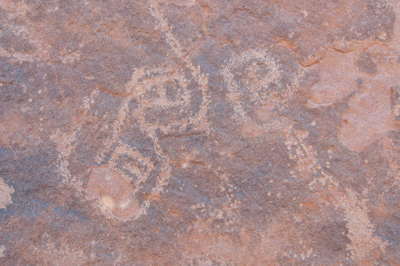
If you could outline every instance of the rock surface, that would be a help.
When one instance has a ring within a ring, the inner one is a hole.
[[[133,1],[0,0],[0,265],[364,265],[400,265],[400,0],[139,0]]]

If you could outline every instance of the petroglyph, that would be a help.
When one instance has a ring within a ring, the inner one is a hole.
[[[0,248],[0,258],[6,257],[5,256],[4,252],[6,251],[6,247],[3,245],[1,245]]]
[[[258,103],[267,100],[269,95],[269,86],[278,83],[280,78],[279,65],[271,56],[270,52],[258,50],[249,50],[237,56],[232,57],[231,59],[221,72],[229,90],[228,99],[235,103],[235,119],[242,120],[248,116],[244,104],[243,99],[248,96],[250,101]]]
[[[71,154],[73,151],[75,145],[73,143],[76,139],[76,132],[72,132],[71,134],[62,134],[60,130],[57,130],[54,134],[50,136],[50,139],[54,141],[57,145],[57,148],[59,153],[57,161],[58,161],[59,165],[58,169],[60,174],[63,178],[64,183],[68,183],[75,180],[68,169],[69,164],[68,159],[68,158]]]
[[[359,195],[347,188],[347,194],[340,198],[338,203],[345,211],[347,222],[348,220],[347,227],[349,231],[348,236],[352,243],[346,248],[350,251],[352,259],[356,261],[361,261],[366,257],[370,257],[373,253],[374,249],[384,250],[387,244],[378,237],[373,235],[374,231],[374,227],[371,223],[368,217],[368,210],[366,206],[366,199],[362,199],[362,195]]]
[[[147,0],[127,1],[20,1],[0,0],[0,184],[0,265],[354,265],[396,265],[400,261],[399,216],[400,162],[400,74],[400,2],[380,0],[292,1]]]
[[[266,50],[249,50],[231,58],[229,62],[222,68],[221,74],[228,89],[227,98],[233,106],[234,110],[233,118],[241,125],[241,130],[242,134],[251,138],[265,136],[269,133],[276,131],[280,131],[290,125],[291,121],[285,117],[275,115],[276,109],[282,109],[298,88],[298,81],[305,72],[302,68],[296,78],[288,88],[276,90],[276,87],[282,86],[281,81],[282,76],[279,64],[271,55],[271,52]]]
[[[0,208],[5,209],[6,209],[7,205],[13,204],[11,194],[15,193],[13,187],[9,187],[4,181],[1,177],[0,179]]]
[[[170,159],[163,153],[156,136],[156,131],[159,130],[166,134],[173,132],[186,130],[190,124],[196,130],[205,131],[209,131],[209,127],[205,116],[207,112],[207,106],[209,102],[209,98],[207,90],[207,77],[200,73],[199,69],[195,70],[192,80],[196,82],[194,87],[189,90],[188,85],[192,82],[186,78],[183,67],[177,70],[172,68],[168,70],[156,69],[140,69],[133,72],[132,79],[126,86],[126,90],[129,95],[124,99],[121,107],[118,113],[118,117],[113,126],[112,138],[106,141],[106,147],[109,148],[113,143],[118,143],[118,139],[122,134],[124,123],[128,116],[134,118],[140,127],[141,131],[145,133],[153,142],[153,146],[157,154],[162,160],[161,172],[157,184],[154,188],[154,193],[161,193],[162,187],[166,185],[170,176]],[[135,192],[139,189],[140,183],[146,181],[150,172],[153,168],[153,164],[147,159],[141,156],[138,152],[124,144],[119,144],[111,156],[111,162],[110,167],[118,171],[115,167],[119,155],[124,155],[129,157],[134,160],[138,160],[146,165],[144,172],[140,170],[137,165],[124,166],[134,175],[138,175],[135,182]],[[132,101],[136,101],[139,105],[133,110],[129,110],[129,105]],[[98,154],[97,159],[99,163],[103,160],[106,149]],[[172,120],[165,120],[161,114],[168,113]],[[143,206],[148,206],[148,201]],[[193,112],[193,109],[198,111]]]
[[[210,100],[208,93],[208,82],[207,75],[202,73],[199,66],[194,66],[189,57],[184,54],[177,39],[173,35],[159,8],[159,3],[154,0],[151,4],[151,13],[157,20],[159,24],[158,28],[166,37],[172,51],[183,60],[180,64],[157,68],[141,68],[133,69],[132,78],[125,86],[125,90],[120,94],[123,98],[118,110],[117,117],[111,126],[112,132],[104,142],[104,147],[99,149],[96,156],[96,162],[100,165],[107,163],[107,169],[119,174],[130,185],[133,195],[139,191],[143,183],[147,181],[153,169],[159,172],[156,184],[153,188],[154,194],[151,198],[163,191],[163,187],[168,184],[171,173],[170,159],[163,151],[157,136],[158,131],[168,134],[175,132],[184,132],[189,126],[194,130],[202,132],[211,132],[206,117]],[[128,119],[136,124],[140,129],[152,142],[152,147],[161,163],[156,170],[153,162],[150,158],[145,157],[133,147],[121,142],[121,137],[128,133],[126,129]],[[75,136],[82,129],[78,126],[69,135],[63,135],[58,131],[50,138],[57,143],[59,152],[59,170],[66,183],[76,181],[68,169],[69,165],[68,159],[74,151],[74,142],[78,142]],[[99,88],[92,92],[90,96],[83,99],[82,107],[89,112],[96,101],[99,92]],[[109,210],[113,209],[116,205],[112,197],[108,196],[104,198],[100,197],[99,202]],[[137,216],[136,214],[126,215],[115,213],[113,217],[117,217],[123,220],[127,220]],[[80,58],[78,54],[66,60],[66,63],[72,63]],[[151,201],[146,200],[141,208],[147,209]],[[97,173],[96,166],[92,167],[91,173]],[[129,106],[133,103],[138,105],[133,109]],[[168,118],[164,118],[164,114],[168,114]],[[95,180],[92,176],[89,180]],[[111,156],[107,157],[110,152]]]
[[[296,167],[294,168],[295,172],[293,170],[293,176],[297,177],[298,176],[305,179],[309,179],[309,173],[315,173],[318,167],[316,159],[317,153],[313,150],[312,146],[306,144],[305,140],[307,139],[309,133],[305,131],[296,130],[290,127],[285,130],[286,134],[286,139],[285,143],[289,152],[289,156],[292,160],[296,161]]]

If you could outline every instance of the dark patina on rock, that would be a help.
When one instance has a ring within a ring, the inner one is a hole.
[[[0,265],[363,265],[400,265],[400,2],[395,0],[270,0],[216,0],[50,1],[0,0]]]

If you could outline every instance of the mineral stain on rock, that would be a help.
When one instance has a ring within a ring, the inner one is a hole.
[[[356,63],[357,66],[359,70],[365,72],[365,73],[373,75],[378,73],[378,67],[377,65],[372,58],[370,53],[366,52],[368,53],[361,52],[359,60]]]

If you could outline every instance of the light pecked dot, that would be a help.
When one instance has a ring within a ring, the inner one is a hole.
[[[114,202],[112,198],[107,196],[103,196],[101,199],[101,201],[108,209],[113,210],[114,208]]]

